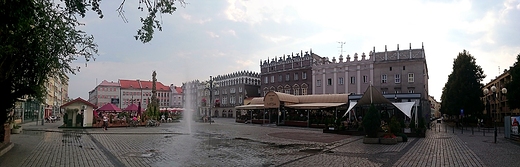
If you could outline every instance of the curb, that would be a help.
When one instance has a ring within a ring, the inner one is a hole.
[[[8,144],[0,148],[0,157],[9,151],[14,147],[14,143],[10,142]]]

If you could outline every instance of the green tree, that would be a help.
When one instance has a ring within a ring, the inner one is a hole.
[[[381,117],[379,112],[374,105],[375,104],[370,104],[370,107],[363,119],[362,124],[365,132],[368,137],[374,138],[378,137],[377,134],[380,128],[381,124]]]
[[[511,77],[511,81],[506,85],[507,91],[506,96],[508,105],[511,110],[520,108],[520,63],[520,54],[517,55],[517,60],[514,64],[509,70]]]
[[[483,86],[480,82],[486,77],[481,67],[476,64],[474,57],[465,50],[463,52],[459,53],[453,64],[453,72],[448,76],[448,80],[443,89],[442,95],[441,110],[442,114],[455,115],[459,115],[462,108],[465,115],[480,115],[485,107],[480,100],[480,98],[483,94],[482,90]]]
[[[99,5],[100,0],[81,1],[75,0],[63,0],[58,2],[50,0],[8,0],[1,2],[0,15],[2,16],[0,30],[0,93],[3,97],[0,101],[0,123],[4,123],[7,119],[7,113],[20,98],[27,97],[34,98],[42,101],[46,93],[45,84],[50,76],[63,79],[67,73],[74,74],[79,71],[79,67],[73,67],[69,64],[80,58],[84,58],[87,62],[94,59],[98,52],[97,46],[94,42],[94,37],[79,29],[83,24],[79,22],[77,16],[84,17],[87,11],[93,10],[100,18],[104,17]],[[140,0],[138,9],[148,11],[147,17],[141,17],[142,27],[137,32],[136,39],[144,43],[149,42],[152,38],[155,29],[162,30],[160,22],[156,16],[162,14],[171,14],[175,11],[174,0]],[[125,0],[123,0],[117,11],[122,12]],[[185,3],[180,0],[181,5]]]

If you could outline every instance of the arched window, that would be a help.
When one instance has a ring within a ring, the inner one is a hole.
[[[308,91],[307,93],[308,89],[308,85],[305,83],[303,83],[301,87],[302,93],[300,94],[305,95],[307,95]]]

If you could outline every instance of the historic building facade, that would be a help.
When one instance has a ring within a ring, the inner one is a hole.
[[[91,91],[89,93],[89,102],[97,106],[102,106],[108,103],[112,103],[123,109],[132,103],[136,104],[141,103],[142,110],[145,110],[147,106],[151,101],[152,93],[152,81],[132,80],[125,80],[121,79],[116,82],[111,82],[104,80]],[[166,108],[171,106],[170,101],[170,97],[172,93],[169,87],[164,85],[160,82],[156,83],[157,96],[159,107]]]
[[[352,94],[348,100],[358,100],[371,83],[376,88],[387,98],[392,101],[401,102],[410,102],[415,101],[417,105],[415,108],[420,111],[427,111],[421,113],[426,117],[430,116],[430,106],[428,88],[428,70],[425,57],[424,46],[419,49],[412,49],[410,43],[410,48],[406,50],[400,50],[397,44],[397,50],[388,51],[386,45],[384,52],[376,52],[375,48],[366,55],[362,52],[361,57],[356,53],[351,61],[349,54],[344,62],[341,54],[338,62],[334,57],[332,62],[324,61],[317,63],[313,66],[313,94],[328,94],[345,93]]]
[[[273,91],[282,92],[287,94],[300,95],[305,95],[313,93],[312,68],[315,63],[320,63],[326,60],[314,53],[310,50],[304,54],[303,51],[299,53],[288,55],[283,55],[282,57],[265,60],[260,62],[261,74],[260,72],[261,86],[261,96],[265,96],[266,92]]]

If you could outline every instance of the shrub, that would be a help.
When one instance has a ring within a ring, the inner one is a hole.
[[[407,138],[408,139],[406,134],[402,133],[399,133],[398,136],[401,136],[403,140],[403,142],[407,142]]]
[[[396,117],[392,117],[389,125],[390,127],[390,132],[396,134],[396,133],[400,133],[401,131],[401,123],[400,125],[399,121],[397,121]]]
[[[380,114],[377,110],[373,104],[371,104],[369,109],[364,118],[362,124],[366,134],[367,134],[367,136],[372,138],[376,138],[378,137],[377,134],[379,130],[381,125]]]

